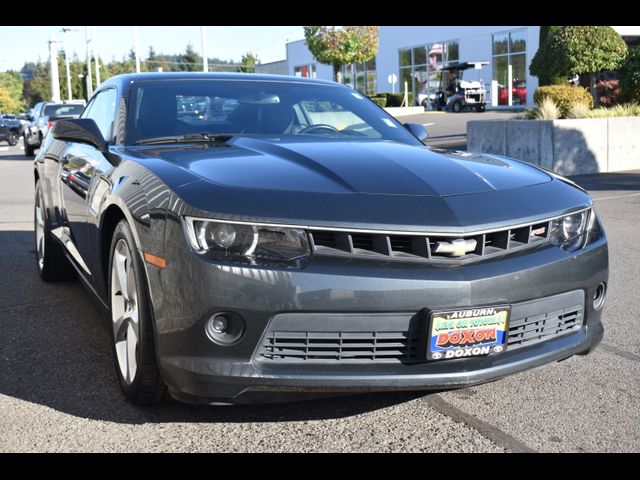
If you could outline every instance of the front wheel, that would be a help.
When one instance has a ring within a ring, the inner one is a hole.
[[[166,396],[166,387],[160,375],[156,360],[155,341],[149,297],[145,279],[144,267],[135,245],[129,224],[124,219],[117,224],[111,243],[109,266],[110,306],[112,329],[113,350],[118,380],[124,396],[132,403],[138,405],[150,405],[160,403]]]
[[[9,131],[8,142],[10,146],[15,146],[18,142],[18,137],[16,133],[17,132],[12,131],[10,133]]]
[[[455,101],[452,105],[452,111],[456,113],[458,113],[462,111],[462,105],[459,101]]]

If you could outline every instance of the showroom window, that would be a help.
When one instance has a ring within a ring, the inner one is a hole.
[[[497,89],[492,88],[493,94],[498,97],[492,101],[496,105],[508,106],[526,104],[527,89],[526,82],[526,30],[517,30],[493,34],[492,40],[493,64],[493,80],[497,85]]]
[[[294,76],[301,77],[316,78],[316,64],[310,64],[306,65],[298,66],[294,67]]]
[[[400,84],[396,87],[396,91],[404,91],[404,81],[408,82],[409,91],[413,93],[413,103],[429,105],[439,87],[442,74],[441,68],[448,63],[459,61],[459,40],[453,40],[441,42],[437,42],[399,50]],[[391,90],[390,84],[386,90]]]
[[[359,62],[348,65],[342,66],[342,73],[343,83],[344,83],[358,90],[366,95],[372,95],[376,93],[376,58],[374,57],[366,62]]]

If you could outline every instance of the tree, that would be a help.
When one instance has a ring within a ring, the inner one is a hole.
[[[180,56],[179,59],[178,70],[183,71],[203,71],[203,66],[201,56],[194,50],[192,45],[188,42],[185,53]]]
[[[543,51],[542,46],[551,41],[556,32],[563,27],[559,26],[541,26],[539,34],[539,49],[532,61],[532,65],[537,62],[544,61],[544,58],[537,58],[539,52]],[[562,85],[566,83],[566,76],[562,75],[555,75],[541,74],[539,77],[539,86],[554,85]]]
[[[240,66],[238,66],[237,71],[247,73],[255,73],[255,65],[260,63],[258,56],[250,52],[248,52],[242,56]]]
[[[621,85],[622,95],[624,100],[633,102],[640,103],[640,48],[637,47],[629,50],[627,58],[623,66],[620,70],[621,78],[620,87]]]
[[[27,103],[32,107],[37,103],[45,100],[51,98],[51,92],[49,68],[49,64],[38,60],[33,69],[31,79],[25,81],[24,94]]]
[[[15,113],[21,111],[21,105],[19,101],[15,100],[7,89],[0,85],[0,112],[5,113]]]
[[[590,74],[590,87],[595,99],[595,82],[596,74],[603,71],[615,70],[623,64],[627,54],[627,45],[619,34],[611,26],[565,26],[560,28],[541,45],[532,62],[530,69],[531,75],[552,77],[560,75],[569,76],[584,74]]]
[[[341,83],[341,75],[340,71],[342,66],[356,62],[366,62],[375,56],[378,48],[378,26],[344,26],[340,27],[314,26],[305,26],[304,31],[307,46],[316,59],[321,63],[328,64],[333,66],[335,80]]]
[[[3,88],[10,97],[20,106],[23,102],[23,95],[24,83],[20,72],[9,70],[9,71],[0,73],[0,88]]]
[[[162,72],[172,71],[168,64],[166,60],[164,55],[160,54],[160,55],[157,54],[152,46],[149,46],[148,56],[145,62],[147,66],[149,71],[158,71],[159,68]]]

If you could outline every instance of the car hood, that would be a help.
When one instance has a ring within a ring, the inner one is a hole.
[[[426,225],[431,232],[461,233],[525,223],[566,213],[593,204],[588,194],[564,179],[515,160],[491,155],[437,150],[388,142],[325,140],[268,141],[239,137],[224,146],[186,145],[168,147],[112,147],[112,153],[144,166],[172,190],[170,202],[162,203],[172,214],[233,220],[330,227],[424,232]],[[153,183],[146,197],[154,209],[164,197],[159,185]],[[128,162],[113,172],[121,179]]]
[[[361,194],[375,194],[442,197],[512,189],[550,182],[552,177],[542,171],[522,163],[484,154],[438,150],[387,141],[324,139],[320,142],[312,137],[263,139],[238,136],[220,146],[198,145],[158,146],[136,149],[136,156],[152,157],[176,164],[204,180],[229,187],[324,193]]]

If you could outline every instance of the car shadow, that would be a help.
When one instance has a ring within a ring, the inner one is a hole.
[[[117,383],[110,341],[109,322],[96,302],[78,281],[47,283],[41,281],[36,271],[33,231],[0,231],[0,243],[6,247],[0,254],[0,275],[5,281],[0,293],[0,329],[3,333],[4,342],[0,342],[0,394],[51,408],[78,417],[130,424],[177,422],[230,422],[234,423],[320,420],[354,416],[406,402],[424,396],[424,392],[371,393],[278,404],[231,406],[202,406],[181,404],[177,402],[146,408],[135,407],[124,399]]]
[[[640,171],[631,171],[604,173],[581,175],[576,175],[569,178],[587,190],[592,191],[640,191]]]

